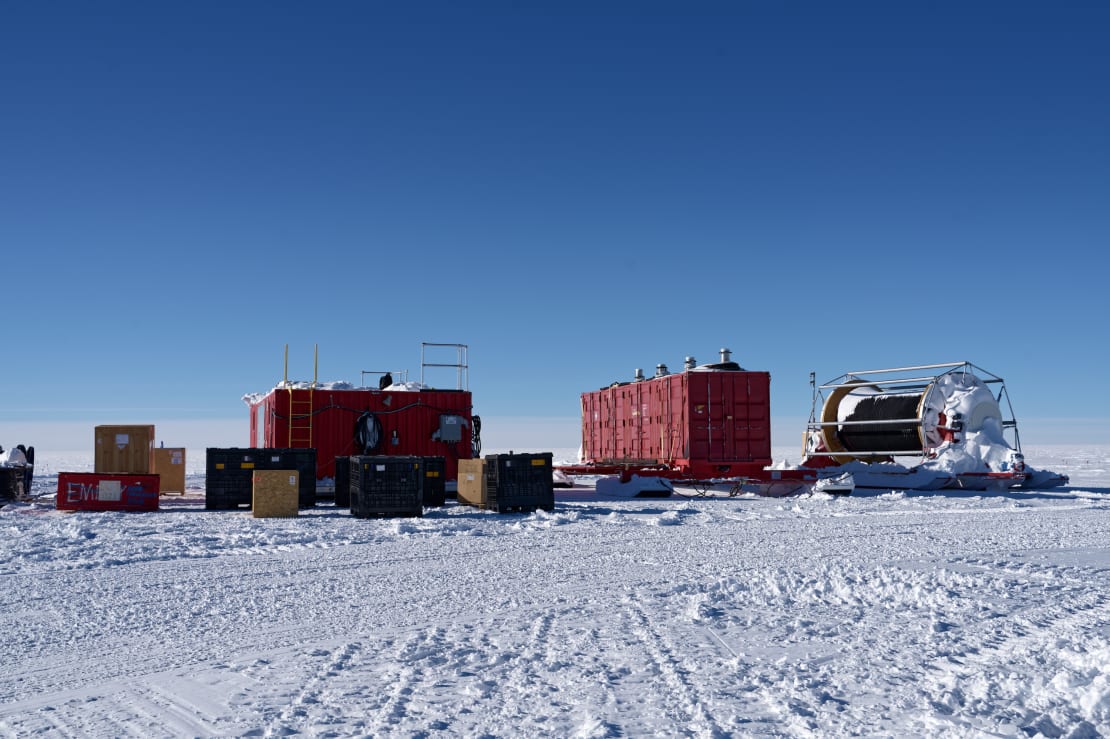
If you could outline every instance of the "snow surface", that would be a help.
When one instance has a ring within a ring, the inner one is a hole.
[[[605,498],[591,486],[556,490],[556,511],[505,516],[450,504],[419,519],[362,520],[324,504],[293,519],[253,519],[249,513],[203,510],[203,473],[192,465],[186,497],[165,496],[160,513],[58,513],[49,499],[0,509],[0,625],[6,638],[0,661],[0,735],[9,736],[547,736],[557,737],[902,736],[1096,737],[1110,735],[1110,447],[1025,448],[1028,462],[1070,475],[1070,487],[1002,493],[858,491],[848,498],[814,494],[791,498],[728,497],[724,492],[644,499]],[[90,470],[92,457],[62,459],[42,454],[33,491],[48,494],[59,470]]]

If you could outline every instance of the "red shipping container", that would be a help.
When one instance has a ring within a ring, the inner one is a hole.
[[[332,389],[326,386],[299,386],[277,387],[263,395],[250,397],[250,446],[261,448],[315,448],[317,458],[316,480],[335,479],[335,457],[360,455],[407,456],[441,456],[445,458],[445,478],[453,483],[458,478],[458,460],[473,458],[473,422],[471,392],[464,390],[416,389],[412,390],[353,388]],[[363,447],[363,442],[375,442],[372,448]]]
[[[597,464],[637,466],[664,464],[674,467],[698,479],[757,475],[771,463],[769,372],[696,368],[683,372],[616,385],[582,394],[582,444],[584,461]]]
[[[62,510],[111,511],[154,511],[159,509],[160,477],[155,474],[132,474],[60,472],[58,476],[58,489],[56,497],[56,508]]]

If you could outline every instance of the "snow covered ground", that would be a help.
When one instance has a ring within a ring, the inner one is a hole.
[[[0,630],[0,735],[13,736],[539,736],[565,737],[726,736],[1110,736],[1110,447],[1025,448],[1028,464],[1070,474],[1069,488],[989,494],[858,491],[847,499],[816,495],[782,499],[719,495],[630,500],[601,499],[591,487],[556,490],[556,511],[505,516],[450,504],[419,519],[359,520],[327,504],[292,519],[253,519],[248,512],[204,511],[202,455],[191,453],[190,496],[163,499],[162,511],[148,514],[60,513],[49,502],[9,505],[0,512]],[[90,470],[92,459],[41,455],[35,492],[50,491],[58,470]],[[572,462],[573,450],[556,450],[556,458]]]

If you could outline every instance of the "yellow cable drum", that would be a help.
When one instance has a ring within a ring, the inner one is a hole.
[[[925,400],[932,386],[910,392],[884,391],[874,384],[861,383],[843,385],[835,389],[826,400],[822,410],[822,435],[826,449],[834,453],[834,458],[842,463],[861,458],[920,453],[926,445],[923,416],[926,406]]]

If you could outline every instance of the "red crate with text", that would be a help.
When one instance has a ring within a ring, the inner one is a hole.
[[[154,511],[159,509],[160,476],[153,474],[124,474],[60,472],[58,476],[58,489],[56,499],[56,509],[63,510],[106,511]]]

